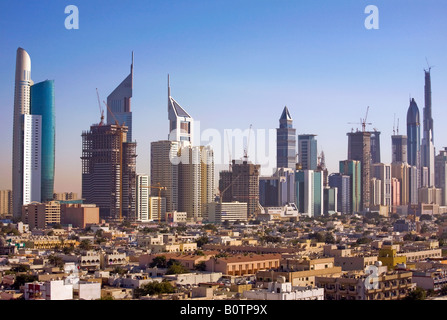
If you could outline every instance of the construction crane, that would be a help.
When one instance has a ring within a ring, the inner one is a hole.
[[[122,126],[124,126],[124,122],[121,126],[114,114],[105,101],[103,101],[104,105],[105,105],[112,116],[114,118],[116,126],[118,127],[120,135],[119,136],[119,146],[120,172],[119,177],[120,183],[119,181],[120,192],[119,213],[119,221],[122,222],[122,218],[123,196],[123,192],[122,194],[123,188],[123,133]]]
[[[248,159],[248,152],[250,140],[251,131],[252,127],[252,124],[250,124],[249,131],[248,135],[246,149],[245,147],[244,154],[244,158],[246,162]]]
[[[362,131],[365,132],[366,130],[366,125],[372,125],[372,123],[367,123],[367,121],[366,123],[369,109],[369,107],[368,105],[366,112],[365,118],[360,118],[360,123],[353,123],[349,122],[348,124],[360,124],[362,127]]]
[[[102,107],[101,106],[99,94],[97,87],[96,90],[98,102],[100,113],[101,117],[100,115],[100,121],[99,126],[102,126],[104,123],[104,111]]]
[[[164,187],[160,186],[160,183],[157,183],[157,186],[141,186],[139,187],[145,188],[149,188],[158,189],[158,221],[160,225],[161,223],[161,190],[167,190],[167,187]],[[167,220],[167,215],[165,215],[165,220]]]

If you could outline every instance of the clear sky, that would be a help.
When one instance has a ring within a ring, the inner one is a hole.
[[[447,127],[443,126],[447,115],[447,2],[443,0],[339,0],[163,0],[101,1],[97,0],[49,1],[0,1],[0,89],[1,127],[0,189],[11,188],[12,135],[15,59],[17,47],[22,47],[30,54],[32,63],[31,77],[36,82],[54,78],[56,94],[56,170],[55,191],[81,192],[81,132],[100,120],[96,91],[97,87],[102,101],[129,74],[132,50],[135,56],[132,106],[134,138],[137,142],[137,173],[149,173],[150,142],[168,138],[167,105],[167,73],[171,78],[171,94],[200,124],[201,130],[215,129],[224,136],[224,129],[247,129],[251,124],[254,130],[276,129],[284,106],[288,106],[298,133],[317,134],[319,151],[324,151],[329,172],[338,172],[338,161],[347,158],[347,132],[361,127],[347,122],[359,122],[370,105],[368,120],[373,125],[366,128],[381,130],[382,162],[391,162],[391,140],[394,118],[399,119],[399,134],[406,134],[406,115],[410,96],[416,99],[422,117],[424,102],[424,70],[427,66],[426,57],[432,67],[434,138],[437,151],[447,145]],[[369,30],[364,27],[366,5],[375,5],[379,10],[379,30]],[[79,8],[79,30],[65,29],[65,7],[72,4]],[[228,155],[223,153],[217,163],[228,162]],[[268,151],[275,156],[276,145],[270,145]],[[272,171],[267,165],[261,173],[268,174]]]

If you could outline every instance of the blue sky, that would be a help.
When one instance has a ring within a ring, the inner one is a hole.
[[[424,106],[424,72],[427,58],[434,67],[432,73],[434,135],[437,151],[447,145],[447,131],[442,122],[447,116],[447,36],[446,1],[442,0],[374,0],[328,1],[302,0],[232,0],[80,1],[0,1],[0,106],[2,110],[1,127],[0,189],[11,188],[12,131],[15,55],[18,47],[22,47],[30,54],[32,62],[32,78],[36,82],[54,78],[56,90],[56,191],[81,191],[81,132],[100,120],[96,92],[97,87],[102,101],[129,74],[132,50],[135,56],[134,75],[134,90],[132,102],[134,137],[137,142],[137,173],[149,173],[150,142],[168,138],[166,74],[171,76],[171,95],[199,122],[202,130],[211,128],[223,133],[224,129],[246,129],[252,124],[254,130],[276,129],[284,105],[288,106],[298,133],[316,133],[319,149],[324,151],[329,172],[338,172],[338,161],[347,157],[347,132],[358,126],[347,123],[360,121],[369,105],[368,121],[374,124],[368,128],[381,131],[382,162],[391,162],[391,139],[394,117],[399,118],[399,133],[406,134],[405,118],[410,96],[415,98],[421,113]],[[366,5],[376,5],[379,10],[379,30],[367,30],[364,25]],[[75,4],[79,10],[79,30],[65,29],[65,6]],[[270,174],[267,167],[262,174]],[[273,155],[275,146],[269,146]]]

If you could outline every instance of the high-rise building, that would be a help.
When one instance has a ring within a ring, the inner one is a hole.
[[[35,84],[31,86],[31,102],[30,113],[33,115],[37,115],[41,116],[41,200],[38,201],[44,202],[53,200],[55,169],[55,101],[54,80],[47,80]]]
[[[180,149],[179,141],[162,140],[162,141],[151,142],[151,169],[150,180],[152,186],[159,186],[165,188],[161,190],[161,197],[166,198],[166,208],[167,212],[177,211],[179,207],[179,196],[178,191],[179,187],[179,166],[178,153]]]
[[[435,159],[434,134],[433,129],[432,106],[431,88],[430,67],[428,70],[424,70],[425,74],[425,85],[424,89],[425,93],[425,106],[423,110],[423,133],[421,149],[421,167],[428,167],[428,187],[435,187],[435,172],[434,174],[435,166]]]
[[[447,205],[447,184],[446,186],[447,180],[447,147],[445,147],[442,151],[441,149],[439,153],[435,158],[435,176],[436,188],[440,188],[442,193],[442,204],[443,206]]]
[[[391,210],[391,165],[382,163],[375,163],[377,164],[372,164],[371,169],[371,178],[378,179],[376,183],[380,183],[380,199],[378,202],[379,205],[388,207],[388,210]],[[377,205],[377,200],[376,203]]]
[[[260,213],[259,194],[259,185],[260,165],[252,163],[248,161],[236,160],[232,160],[231,171],[225,170],[220,172],[219,188],[221,195],[222,202],[231,202],[235,201],[247,203],[247,217],[250,218]]]
[[[370,140],[371,148],[370,155],[371,153],[371,164],[380,163],[381,163],[380,141],[380,134],[381,132],[375,130],[371,132],[371,136]]]
[[[289,168],[279,168],[274,174],[273,176],[259,178],[259,201],[262,207],[274,207],[283,206],[291,203],[295,203],[295,193],[294,189],[295,185],[295,171]]]
[[[344,175],[348,175],[350,178],[350,207],[351,213],[357,213],[361,211],[362,182],[361,177],[362,173],[361,166],[361,162],[354,160],[344,160],[339,162],[339,172]]]
[[[409,165],[406,163],[392,163],[391,166],[391,176],[399,180],[400,188],[400,205],[406,205],[410,204],[410,184],[409,169]]]
[[[59,224],[61,221],[61,204],[57,201],[50,201],[45,203],[33,202],[22,206],[22,221],[27,224],[29,224],[29,230],[38,229],[43,229],[55,224]]]
[[[116,124],[117,121],[119,125],[125,125],[128,129],[127,135],[126,142],[132,142],[132,119],[131,102],[133,87],[133,74],[134,56],[132,51],[132,60],[130,69],[130,73],[113,91],[107,98],[107,104],[110,109],[111,110],[107,110],[107,124]]]
[[[169,136],[168,140],[181,142],[182,145],[187,144],[193,144],[194,130],[194,121],[192,117],[177,103],[171,95],[171,92],[169,78],[168,74],[168,108],[169,130]]]
[[[361,165],[361,203],[360,210],[365,211],[369,209],[370,205],[370,176],[371,154],[371,132],[361,131],[347,133],[348,137],[348,160],[353,160],[360,161]]]
[[[13,134],[12,175],[13,212],[13,218],[20,219],[22,214],[23,194],[23,143],[24,139],[23,134],[23,115],[26,115],[30,113],[30,88],[33,84],[31,77],[31,60],[29,54],[22,48],[18,48],[16,55],[15,85],[14,92]]]
[[[149,198],[150,194],[149,181],[149,176],[142,174],[137,174],[136,179],[137,183],[136,188],[136,211],[137,221],[150,221],[149,210]]]
[[[111,219],[116,220],[124,218],[132,220],[136,218],[135,214],[136,206],[136,143],[121,142],[126,141],[127,127],[114,125],[102,125],[100,124],[91,126],[89,131],[82,132],[82,196],[86,202],[96,204],[100,209],[100,216],[104,219]]]
[[[318,165],[317,146],[317,140],[315,139],[316,135],[312,134],[302,134],[298,136],[298,152],[299,162],[302,170],[316,170]]]
[[[400,183],[399,179],[392,177],[391,180],[391,211],[392,213],[396,213],[397,211],[397,207],[401,205],[401,196],[400,194],[401,190]]]
[[[418,187],[422,186],[421,185],[420,176],[421,164],[420,159],[421,155],[420,134],[420,119],[419,110],[414,98],[412,98],[407,112],[407,160],[408,164],[412,166],[416,166],[418,173]]]
[[[337,205],[338,197],[338,189],[336,188],[328,187],[324,187],[323,190],[323,195],[324,211],[324,215],[331,215],[336,213],[337,212],[338,204]]]
[[[296,205],[300,213],[306,215],[310,217],[315,217],[324,215],[324,196],[323,177],[322,172],[310,170],[297,170],[295,173],[295,179]]]
[[[408,161],[407,151],[408,145],[408,140],[406,135],[392,135],[391,140],[392,138],[392,162],[403,162],[407,163]]]
[[[277,168],[290,168],[295,171],[296,163],[296,129],[293,128],[293,120],[286,105],[283,111],[279,120],[279,127],[277,130]]]
[[[330,188],[337,188],[337,212],[340,212],[342,214],[347,214],[351,213],[351,195],[350,184],[351,186],[350,176],[339,173],[333,173],[328,176],[329,184]]]

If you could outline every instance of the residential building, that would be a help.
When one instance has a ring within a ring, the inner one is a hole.
[[[46,203],[32,202],[22,206],[22,221],[29,225],[29,230],[38,229],[43,229],[55,224],[59,224],[61,221],[61,216],[60,203],[57,201],[51,201]]]
[[[13,209],[12,194],[12,190],[0,190],[0,218],[11,218],[13,213],[12,207]]]
[[[152,218],[149,214],[149,200],[150,190],[149,185],[150,187],[149,175],[137,174],[136,179],[137,183],[136,188],[136,209],[137,221],[151,221]]]
[[[279,254],[252,254],[248,255],[241,255],[217,258],[215,259],[210,259],[205,262],[207,271],[216,272],[220,272],[225,275],[245,275],[256,274],[260,270],[271,269],[275,269],[279,267],[281,255]]]

